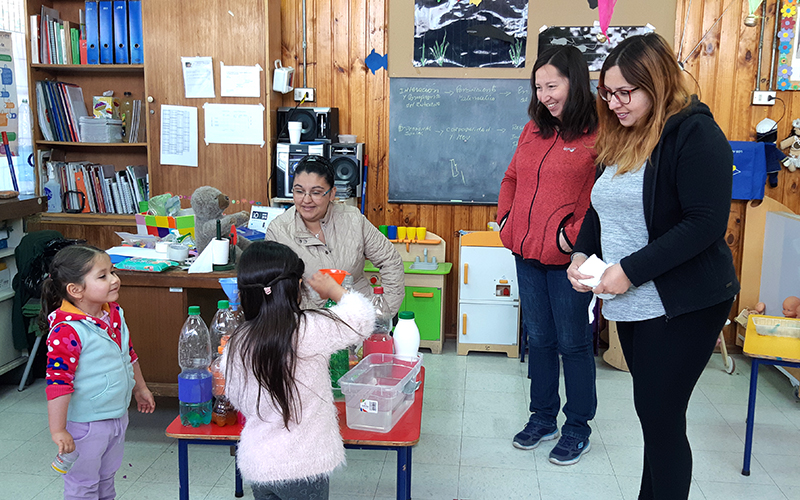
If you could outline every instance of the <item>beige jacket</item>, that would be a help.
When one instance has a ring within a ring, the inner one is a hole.
[[[403,300],[405,292],[403,263],[399,254],[394,248],[391,242],[354,207],[332,202],[325,216],[320,222],[327,244],[323,243],[309,232],[295,207],[289,208],[268,225],[265,239],[285,244],[294,250],[305,263],[304,278],[308,278],[320,269],[331,268],[345,270],[354,276],[354,290],[372,298],[373,291],[363,271],[366,258],[379,269],[386,302],[393,316],[397,313]],[[303,298],[302,308],[321,308],[325,304],[314,291],[309,289],[309,295]]]

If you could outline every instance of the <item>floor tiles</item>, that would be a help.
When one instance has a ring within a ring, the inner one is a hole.
[[[635,500],[638,496],[643,453],[641,432],[633,403],[630,374],[613,369],[597,357],[598,411],[592,425],[592,448],[577,465],[562,467],[550,463],[547,456],[555,441],[545,443],[531,452],[512,448],[511,439],[527,422],[529,383],[526,364],[502,354],[476,352],[459,357],[450,341],[441,355],[425,354],[426,380],[421,441],[413,448],[412,491],[413,499],[457,500]],[[758,498],[782,500],[800,500],[800,404],[788,379],[772,367],[762,367],[759,376],[751,476],[741,476],[750,367],[749,359],[735,354],[736,370],[732,376],[722,371],[722,358],[715,353],[701,377],[687,410],[687,430],[693,451],[693,479],[689,500],[732,500]],[[16,381],[0,377],[0,482],[3,486],[3,497],[24,500],[53,500],[63,496],[63,481],[48,467],[56,452],[48,430],[43,380],[38,380],[23,392],[16,391]],[[157,398],[157,411],[150,416],[131,411],[124,458],[116,482],[119,500],[173,499],[178,496],[177,443],[164,435],[164,430],[177,412],[177,402],[170,398]],[[396,452],[347,449],[347,465],[336,470],[331,477],[331,500],[390,500],[396,492]],[[228,446],[190,446],[190,492],[192,500],[220,500],[233,498],[235,468]],[[253,499],[250,487],[246,484],[244,499]],[[558,425],[564,424],[564,415],[559,414]],[[559,390],[564,404],[563,382]]]

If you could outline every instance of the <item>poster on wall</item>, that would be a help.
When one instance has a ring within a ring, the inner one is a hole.
[[[607,36],[602,33],[599,21],[592,26],[584,26],[562,27],[557,26],[545,27],[540,31],[538,42],[539,52],[549,45],[572,45],[577,47],[582,53],[588,65],[590,72],[600,71],[607,56],[614,47],[627,37],[649,33],[654,31],[654,27],[650,25],[642,26],[612,26],[607,29]]]
[[[800,90],[800,46],[797,35],[797,0],[781,0],[779,30],[777,34],[778,40],[778,57],[777,90]]]
[[[502,68],[524,67],[527,43],[528,19],[528,0],[507,0],[503,1],[485,0],[415,0],[413,66],[418,67]]]
[[[10,148],[15,156],[17,153],[18,136],[17,101],[17,96],[11,33],[0,31],[0,132],[6,132],[10,143]],[[0,158],[5,158],[5,150],[0,141]]]

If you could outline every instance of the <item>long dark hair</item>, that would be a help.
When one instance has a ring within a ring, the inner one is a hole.
[[[565,46],[551,46],[544,49],[535,62],[530,79],[532,94],[528,112],[529,116],[539,129],[541,134],[545,139],[551,137],[558,129],[566,142],[577,139],[585,134],[592,134],[597,128],[598,120],[594,97],[591,91],[588,67],[579,49],[573,46]],[[553,116],[546,107],[538,99],[536,92],[536,71],[546,65],[552,65],[568,80],[569,86],[568,95],[560,119]]]
[[[253,242],[242,254],[238,267],[238,286],[246,322],[229,341],[229,357],[239,356],[245,369],[254,375],[259,385],[256,413],[260,416],[261,389],[266,390],[275,406],[280,409],[285,427],[292,418],[299,422],[299,406],[296,383],[294,379],[297,341],[295,333],[304,318],[304,313],[300,308],[301,279],[305,268],[304,263],[293,250],[282,244],[270,241]]]
[[[97,257],[105,252],[93,246],[85,245],[71,245],[58,251],[50,266],[50,276],[42,282],[41,303],[41,310],[39,318],[39,325],[43,332],[49,330],[48,315],[61,306],[62,301],[66,300],[72,303],[71,298],[66,289],[70,283],[83,285],[85,276],[92,268]]]
[[[305,172],[318,175],[324,178],[330,187],[334,187],[334,171],[331,163],[326,157],[315,155],[307,155],[300,160],[295,166],[294,175],[296,176],[301,173]]]

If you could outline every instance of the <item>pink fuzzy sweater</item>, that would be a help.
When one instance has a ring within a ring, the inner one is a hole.
[[[271,483],[327,476],[346,459],[334,404],[329,371],[329,361],[331,354],[368,336],[374,328],[375,313],[371,303],[361,294],[353,292],[344,295],[340,303],[331,309],[352,329],[323,315],[308,310],[298,332],[296,379],[302,412],[301,422],[290,421],[288,429],[284,427],[282,418],[271,402],[269,394],[264,390],[261,395],[260,408],[261,420],[256,412],[258,385],[251,373],[245,372],[238,355],[228,360],[228,351],[224,351],[222,363],[227,373],[226,394],[234,406],[247,417],[238,448],[237,457],[242,476],[248,482]]]

